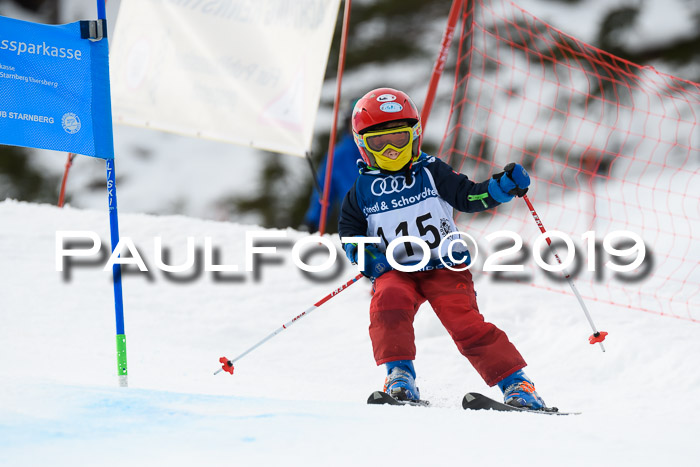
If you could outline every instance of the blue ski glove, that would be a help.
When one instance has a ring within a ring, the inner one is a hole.
[[[504,172],[494,174],[489,182],[488,191],[492,198],[500,203],[504,203],[512,200],[514,196],[522,197],[527,193],[530,183],[530,179],[529,175],[522,165],[515,163],[510,163],[504,168]]]
[[[386,272],[392,269],[385,255],[379,251],[377,247],[373,245],[367,245],[364,252],[365,268],[360,272],[364,275],[373,280],[379,277]],[[357,244],[351,243],[346,243],[344,246],[347,258],[354,264],[358,264],[358,248]]]

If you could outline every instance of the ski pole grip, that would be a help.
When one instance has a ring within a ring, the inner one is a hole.
[[[529,188],[521,188],[517,186],[508,192],[509,195],[517,196],[521,198],[528,192]],[[509,176],[509,178],[513,179],[513,172],[516,166],[516,164],[512,162],[507,164],[504,168],[505,174]]]

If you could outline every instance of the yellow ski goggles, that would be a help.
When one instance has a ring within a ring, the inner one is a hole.
[[[362,135],[365,148],[370,150],[374,153],[382,153],[389,147],[395,150],[399,151],[407,146],[412,140],[412,129],[406,125],[402,127],[394,128],[372,132],[368,132]]]
[[[413,141],[417,136],[416,133],[419,123],[413,127],[405,126],[376,131],[368,132],[362,135],[357,135],[361,146],[372,155],[377,165],[384,170],[393,171],[397,171],[404,167],[412,157]],[[384,155],[388,148],[396,151],[400,154],[393,159]]]

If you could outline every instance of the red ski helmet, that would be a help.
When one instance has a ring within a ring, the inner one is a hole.
[[[354,138],[363,159],[369,166],[377,166],[375,159],[371,152],[366,149],[361,135],[377,126],[388,122],[405,120],[409,122],[409,126],[413,128],[414,153],[413,160],[420,154],[420,147],[422,139],[422,132],[420,115],[416,106],[410,97],[404,92],[390,88],[377,88],[367,93],[357,101],[353,110],[351,121]]]

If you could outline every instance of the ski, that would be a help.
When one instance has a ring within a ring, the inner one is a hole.
[[[532,410],[511,406],[501,402],[497,401],[478,393],[467,393],[462,400],[462,407],[466,410],[485,410],[508,411],[526,412],[530,413],[556,415],[579,415],[581,412],[561,412],[557,407],[550,407],[539,410]]]
[[[400,405],[423,406],[429,406],[429,402],[426,400],[410,401],[406,401],[398,400],[386,393],[382,391],[374,391],[369,397],[366,404],[375,405],[379,405],[383,404],[390,405]]]

